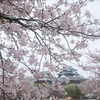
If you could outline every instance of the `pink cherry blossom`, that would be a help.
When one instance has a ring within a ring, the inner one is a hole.
[[[87,12],[85,14],[87,18],[91,18],[91,15],[89,11],[85,11]]]
[[[30,98],[30,94],[28,94],[24,93],[23,96],[25,100],[29,100]]]
[[[66,78],[66,84],[70,83],[69,82],[69,78]]]
[[[49,55],[49,51],[47,47],[43,47],[42,50],[43,54],[47,55],[48,53]]]
[[[75,13],[80,13],[80,5],[76,3],[71,3],[70,6],[70,10],[71,10]]]
[[[37,69],[34,73],[34,77],[37,81],[38,80],[42,78],[44,78],[44,74],[39,72]]]
[[[57,83],[60,84],[63,82],[62,78],[61,80],[60,78]]]

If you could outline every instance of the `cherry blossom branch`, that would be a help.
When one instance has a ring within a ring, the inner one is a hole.
[[[68,47],[72,54],[74,58],[78,64],[80,67],[80,65],[73,52],[70,47],[68,40],[66,39],[64,35],[63,36],[66,41],[68,45]]]
[[[57,93],[58,93],[58,91],[52,89],[50,86],[50,88],[45,85],[42,83],[41,83],[43,86],[49,90],[51,90]],[[60,89],[59,92],[61,92],[62,94],[62,91]]]
[[[3,60],[1,52],[0,53],[0,57],[2,65],[2,70],[3,74],[2,77],[3,87],[4,85],[4,76],[5,78],[4,74],[5,72],[4,71],[3,64]],[[3,90],[3,99],[5,100],[5,92]]]
[[[86,34],[82,32],[74,31],[68,31],[71,32],[73,34],[74,33],[79,33],[85,36],[94,37],[100,37],[100,35],[92,35]],[[80,36],[78,35],[76,34],[76,36]],[[71,35],[71,34],[67,34],[70,35]]]
[[[19,61],[29,69],[32,74],[33,72],[33,71],[29,66],[24,63],[25,62]]]
[[[13,32],[11,35],[14,41],[18,51],[19,48],[17,44],[17,41],[15,39],[13,35]]]
[[[7,97],[11,100],[14,100],[10,98],[4,91],[1,87],[0,88]],[[5,100],[5,97],[3,97],[3,100]]]

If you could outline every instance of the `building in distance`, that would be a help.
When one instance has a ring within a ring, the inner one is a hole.
[[[75,69],[71,66],[67,66],[69,67],[65,70],[64,69],[60,69],[60,72],[58,74],[58,79],[62,79],[63,80],[62,85],[66,85],[66,78],[69,78],[69,82],[68,85],[70,83],[75,84],[79,84],[86,80],[86,77],[85,79],[82,75],[81,77],[77,72],[77,69]]]

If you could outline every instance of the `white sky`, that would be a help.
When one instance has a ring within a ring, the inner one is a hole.
[[[94,2],[88,3],[86,7],[82,8],[82,11],[84,14],[85,10],[91,11],[89,12],[96,18],[100,19],[100,12],[99,14],[100,6],[100,0],[95,0]],[[83,76],[86,77],[88,77],[90,75],[89,72],[84,71],[80,68],[76,66],[71,64],[72,65],[68,65],[74,67],[76,69],[78,69],[78,73]],[[96,47],[100,47],[100,44],[99,43],[100,41],[98,41],[94,42],[96,43],[90,44],[90,48],[93,49]],[[59,0],[47,0],[47,4],[50,4],[55,3]],[[78,0],[69,0],[67,1],[72,2],[76,1]]]

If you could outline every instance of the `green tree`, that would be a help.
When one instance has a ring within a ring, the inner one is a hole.
[[[79,99],[81,95],[82,97],[83,93],[82,95],[81,91],[77,85],[74,85],[70,84],[65,87],[64,88],[67,93],[67,96],[70,96],[74,99]]]

